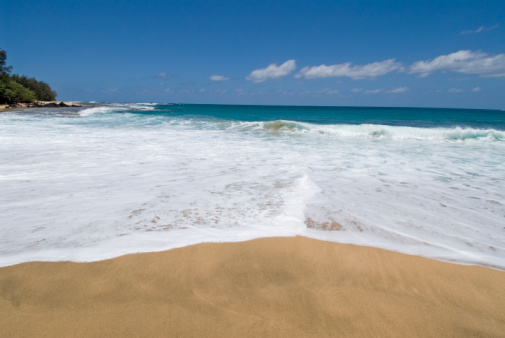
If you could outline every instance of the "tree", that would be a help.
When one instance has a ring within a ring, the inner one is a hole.
[[[1,49],[0,50],[0,75],[8,75],[10,72],[12,68],[12,66],[6,66],[6,61],[7,55],[5,51]]]
[[[10,103],[15,102],[33,102],[37,100],[37,98],[34,92],[20,84],[12,80],[9,79],[5,82],[0,80],[0,100],[6,101]]]
[[[34,92],[38,100],[45,101],[51,101],[55,100],[57,94],[51,88],[48,84],[42,81],[38,81],[34,78],[29,78],[26,76],[22,76],[15,74],[11,76],[12,81],[13,80]]]

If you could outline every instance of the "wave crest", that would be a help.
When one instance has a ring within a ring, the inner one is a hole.
[[[337,124],[339,125],[320,125],[300,122],[281,120],[276,121],[262,122],[244,122],[232,123],[230,129],[259,130],[281,134],[298,134],[317,135],[340,138],[359,138],[377,140],[408,140],[431,141],[450,141],[454,142],[471,141],[489,141],[500,142],[505,141],[505,131],[490,129],[462,128],[461,127],[449,128],[424,128],[401,126],[375,125],[373,124],[349,125]]]
[[[95,106],[90,108],[84,109],[79,112],[80,116],[84,117],[93,115],[98,114],[103,114],[115,112],[136,111],[140,111],[155,110],[155,104],[145,103],[137,103],[135,104],[121,104],[105,105]]]
[[[267,122],[263,123],[263,128],[267,130],[278,132],[285,131],[302,131],[308,128],[299,123],[291,121],[278,120],[276,121]]]

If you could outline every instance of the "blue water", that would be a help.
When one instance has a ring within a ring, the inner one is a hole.
[[[87,105],[83,108],[37,109],[0,114],[0,264],[7,265],[33,260],[98,260],[135,252],[156,251],[208,241],[238,241],[261,237],[301,235],[331,241],[372,246],[464,264],[477,264],[505,270],[505,112],[496,110],[393,108],[261,106],[118,103]]]
[[[295,106],[258,106],[236,105],[208,105],[174,104],[172,105],[156,105],[154,111],[140,111],[139,114],[165,114],[169,116],[176,116],[202,118],[213,118],[242,121],[265,121],[284,120],[304,122],[318,124],[376,124],[394,126],[404,126],[424,128],[442,127],[447,128],[452,128],[456,127],[505,130],[505,110],[451,109],[415,108],[348,107],[317,107]]]

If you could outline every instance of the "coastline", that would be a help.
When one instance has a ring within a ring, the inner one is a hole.
[[[38,101],[31,103],[20,103],[6,104],[0,105],[0,112],[5,111],[11,111],[19,109],[30,108],[59,108],[78,107],[82,107],[82,104],[74,102],[60,101]]]
[[[502,310],[505,305],[505,272],[477,266],[460,265],[368,247],[328,242],[302,237],[276,237],[233,243],[204,243],[163,252],[134,254],[92,263],[53,262],[31,262],[0,268],[0,326],[4,329],[0,336],[90,336],[106,334],[110,336],[166,335],[179,336],[395,336],[498,336],[505,332],[505,315]]]

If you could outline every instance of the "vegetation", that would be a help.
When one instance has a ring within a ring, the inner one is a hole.
[[[6,81],[0,80],[0,101],[4,101],[8,103],[19,102],[32,102],[37,101],[37,97],[35,93],[31,90],[16,82],[7,78]]]
[[[7,55],[5,51],[0,49],[0,103],[30,102],[39,101],[50,101],[55,100],[57,94],[51,88],[48,84],[42,81],[38,81],[34,78],[29,78],[26,76],[21,76],[16,74],[11,75],[12,66],[6,66],[6,61]]]
[[[56,92],[52,90],[50,86],[46,83],[42,81],[38,81],[34,78],[29,78],[26,76],[20,76],[16,74],[11,76],[11,80],[16,82],[27,88],[35,93],[37,100],[42,101],[51,101],[55,100],[56,96]]]

